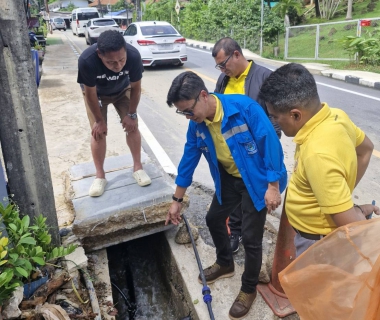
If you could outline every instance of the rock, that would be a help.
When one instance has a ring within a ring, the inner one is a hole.
[[[191,240],[185,224],[184,222],[181,227],[179,229],[175,237],[175,242],[179,244],[184,244],[191,243]],[[191,229],[194,240],[195,241],[197,240],[199,236],[198,229],[191,224],[189,222],[189,225]]]
[[[337,31],[334,27],[332,28],[331,29],[328,35],[330,36],[334,35]]]
[[[63,237],[67,236],[68,234],[72,232],[72,228],[64,227],[66,228],[61,228],[59,231],[60,236]]]
[[[77,247],[74,252],[70,253],[70,254],[65,256],[63,262],[68,272],[70,273],[75,270],[80,269],[87,268],[87,266],[88,260],[83,247]]]
[[[11,298],[4,304],[2,314],[3,319],[15,319],[21,316],[21,311],[18,307],[23,299],[23,291],[24,291],[23,287],[17,287],[13,293],[12,294]]]
[[[263,243],[263,247],[262,264],[259,277],[259,281],[263,283],[269,283],[272,271],[272,266],[274,255],[276,244],[277,237],[277,233],[275,234],[266,230],[264,232]]]

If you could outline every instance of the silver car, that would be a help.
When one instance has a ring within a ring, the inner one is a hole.
[[[52,29],[54,30],[59,29],[57,30],[62,30],[66,31],[66,24],[64,19],[59,17],[55,17],[57,18],[52,18],[51,21]]]
[[[153,66],[166,64],[170,64],[178,66],[182,66],[187,60],[186,41],[170,23],[162,21],[144,21],[130,24],[124,34],[125,41],[135,47],[140,53],[142,60],[143,66]]]

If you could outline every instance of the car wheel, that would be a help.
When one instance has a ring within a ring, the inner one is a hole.
[[[63,31],[66,31],[66,28],[64,28]]]

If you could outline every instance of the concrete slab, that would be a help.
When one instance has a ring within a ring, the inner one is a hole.
[[[80,240],[86,251],[96,250],[174,227],[172,225],[165,227],[164,223],[168,209],[172,201],[171,197],[174,191],[173,181],[143,152],[143,164],[144,168],[152,179],[152,184],[145,187],[139,187],[132,176],[133,168],[131,155],[127,155],[105,158],[106,177],[109,182],[105,192],[101,197],[93,198],[88,196],[88,190],[94,178],[94,168],[93,163],[85,163],[73,166],[70,170],[71,182],[74,195],[72,201],[76,216],[73,227],[73,232]]]

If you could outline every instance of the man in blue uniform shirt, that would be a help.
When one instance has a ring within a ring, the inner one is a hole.
[[[262,245],[263,231],[267,212],[276,209],[281,202],[280,193],[285,189],[287,178],[286,169],[283,162],[283,152],[274,128],[260,105],[245,95],[235,95],[209,94],[201,78],[192,72],[184,72],[175,78],[168,93],[167,102],[169,106],[175,106],[178,113],[190,119],[184,153],[178,168],[177,185],[166,221],[177,225],[180,220],[181,203],[187,188],[191,185],[193,173],[203,153],[209,164],[216,190],[209,210],[206,216],[206,222],[215,245],[217,258],[215,263],[204,271],[207,283],[212,283],[222,278],[234,276],[234,261],[225,222],[231,211],[241,204],[242,210],[242,235],[245,252],[245,268],[242,278],[241,289],[229,312],[230,319],[241,319],[247,315],[257,294],[256,290],[262,261]]]

